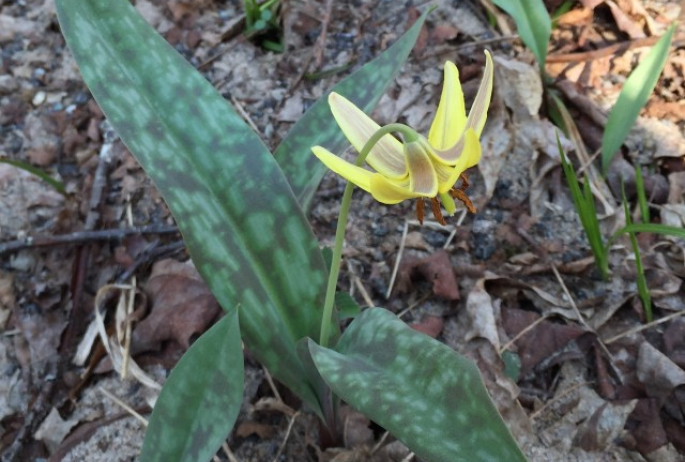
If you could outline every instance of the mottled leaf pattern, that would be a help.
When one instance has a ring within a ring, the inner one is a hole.
[[[345,401],[385,428],[402,441],[419,457],[429,462],[507,462],[526,461],[524,457],[491,401],[475,365],[443,344],[410,328],[386,309],[372,308],[366,310],[352,322],[341,338],[335,350],[324,348],[310,340],[309,347],[314,361],[319,371],[333,391]]]
[[[382,54],[340,82],[318,100],[293,127],[287,136],[275,150],[274,155],[279,163],[303,209],[308,210],[312,198],[326,170],[325,166],[311,153],[311,147],[317,145],[324,146],[333,152],[340,152],[350,145],[336,123],[328,106],[327,97],[332,90],[346,97],[367,113],[371,112],[406,60],[416,40],[427,15],[431,10],[430,8],[420,16],[406,33]]]
[[[296,341],[304,337],[318,337],[325,288],[326,268],[315,238],[284,176],[266,147],[211,85],[149,26],[126,0],[56,0],[60,25],[87,84],[113,126],[160,190],[176,219],[195,264],[224,308],[239,306],[240,322],[243,338],[253,354],[280,380],[316,409],[319,401],[307,380],[295,349]]]
[[[243,399],[243,382],[244,378],[243,357],[237,311],[233,309],[194,343],[171,372],[154,408],[142,450],[140,460],[146,462],[195,461],[209,461],[227,437],[237,418]]]

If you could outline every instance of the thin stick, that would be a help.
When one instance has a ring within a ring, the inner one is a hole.
[[[646,47],[654,45],[661,37],[657,36],[653,36],[619,43],[596,50],[586,52],[582,52],[559,54],[551,54],[547,56],[546,63],[576,62],[574,61],[589,61],[613,55],[617,53],[622,53],[634,48]],[[680,42],[685,41],[685,35],[677,35],[672,42],[672,46],[679,46]]]
[[[456,224],[453,228],[448,237],[443,247],[445,249],[447,249],[456,235],[458,228],[463,222],[468,212],[468,210],[466,209],[462,209],[461,214],[458,219]]]
[[[529,419],[533,420],[541,414],[545,410],[550,407],[553,403],[557,402],[580,387],[593,384],[595,382],[582,382],[572,386],[561,392],[548,401],[541,407],[537,410],[530,414]]]
[[[394,285],[398,270],[402,255],[404,251],[408,230],[408,223],[409,222],[405,221],[399,249],[396,258],[388,289],[385,295],[386,301],[390,296]]]
[[[385,431],[385,432],[380,439],[374,446],[370,452],[369,456],[371,456],[379,450],[382,446],[389,435],[389,431]]]
[[[351,276],[351,280],[353,285],[358,289],[361,295],[368,307],[372,307],[375,306],[368,292],[361,281],[360,277],[355,273],[354,269],[349,260],[346,263],[347,269]]]
[[[597,342],[609,363],[619,382],[623,383],[623,377],[620,371],[616,365],[612,355],[607,348],[604,342],[599,337],[595,330],[588,325],[582,316],[575,302],[555,265],[552,263],[550,266],[554,273],[568,299],[571,306],[578,317],[579,321],[588,331],[594,333],[597,339]]]
[[[148,421],[137,412],[134,409],[118,398],[102,387],[98,387],[98,391],[99,391],[138,420],[146,427],[148,426]]]
[[[249,114],[245,111],[242,105],[231,95],[230,99],[237,111],[241,116],[255,132],[259,135],[260,131],[259,129],[251,118]]]
[[[180,230],[175,226],[164,226],[153,225],[133,228],[113,229],[90,231],[82,231],[53,236],[38,236],[7,242],[0,244],[0,256],[21,250],[33,248],[53,247],[64,245],[76,245],[96,241],[105,241],[118,240],[131,235],[156,234],[178,234]]]
[[[505,344],[501,347],[499,351],[500,355],[506,351],[511,346],[522,337],[543,321],[549,318],[547,314],[539,318],[522,330],[510,340]]]
[[[420,304],[424,302],[429,299],[432,295],[432,292],[429,292],[423,296],[416,301],[404,310],[399,313],[398,312],[397,318],[401,318]]]
[[[271,375],[268,370],[264,367],[263,366],[264,373],[265,371],[265,376],[270,387],[276,399],[282,403],[283,403],[283,400],[281,396],[276,387]]]
[[[229,462],[240,462],[237,458],[232,452],[226,441],[225,440],[222,444],[222,449],[226,455],[229,460]]]
[[[623,332],[602,342],[606,344],[610,344],[622,338],[651,328],[655,326],[676,318],[685,314],[685,310],[676,312],[647,324],[636,327]]]
[[[414,457],[415,455],[412,451],[409,455],[404,458],[403,458],[401,462],[410,462]]]
[[[278,462],[279,458],[285,447],[291,432],[296,419],[300,414],[298,410],[290,419],[283,442],[281,444],[273,460],[274,462]]]

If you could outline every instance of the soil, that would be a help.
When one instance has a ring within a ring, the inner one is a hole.
[[[417,329],[435,337],[476,362],[504,419],[531,461],[685,461],[685,337],[684,240],[644,233],[637,236],[657,322],[648,322],[637,292],[635,254],[628,240],[618,239],[610,252],[611,279],[600,278],[562,173],[552,117],[533,58],[517,38],[512,21],[500,12],[490,17],[480,2],[434,1],[435,6],[409,59],[372,115],[380,123],[403,122],[426,134],[440,95],[444,60],[458,65],[468,105],[473,99],[483,65],[483,49],[491,49],[496,59],[495,92],[482,142],[485,151],[478,167],[469,172],[469,193],[478,213],[459,212],[441,227],[429,213],[423,227],[416,222],[412,201],[385,207],[360,190],[354,192],[339,286],[364,306],[385,306]],[[166,376],[188,346],[221,312],[189,263],[172,218],[159,193],[111,129],[84,84],[60,33],[52,0],[0,1],[0,151],[2,158],[30,165],[65,187],[59,193],[42,178],[8,163],[0,163],[0,447],[4,461],[137,461],[151,407]],[[331,86],[396,41],[429,4],[385,0],[281,2],[284,53],[271,52],[241,35],[241,1],[137,0],[139,12],[232,103],[272,149],[304,111]],[[579,129],[579,138],[561,136],[561,144],[578,169],[600,146],[606,117],[630,72],[672,21],[682,16],[682,4],[660,0],[585,1],[574,3],[553,31],[547,68],[555,93],[563,99]],[[640,217],[634,166],[642,169],[652,222],[682,227],[685,222],[685,119],[683,111],[685,52],[682,27],[677,30],[664,74],[604,181],[596,180],[595,196],[604,237],[625,225],[620,192],[622,179],[635,220]],[[236,427],[216,459],[236,461],[412,461],[408,449],[356,411],[346,408],[344,446],[321,450],[318,420],[247,354],[245,401]],[[98,342],[93,330],[95,302],[114,313],[122,292],[111,284],[133,284],[140,288],[131,309],[162,304],[163,283],[182,287],[175,302],[185,309],[192,289],[193,325],[146,325],[142,313],[134,330],[133,357],[141,369],[123,380],[113,369],[121,359]],[[332,246],[345,181],[329,172],[321,184],[309,214],[322,246]],[[119,230],[146,226],[146,230],[122,236]],[[549,12],[562,2],[548,0]]]

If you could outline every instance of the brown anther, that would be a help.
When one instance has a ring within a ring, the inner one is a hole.
[[[453,188],[450,190],[450,194],[453,198],[458,200],[464,204],[470,213],[474,214],[477,212],[475,207],[464,191],[461,189]]]
[[[465,191],[470,185],[467,175],[464,173],[463,172],[460,176],[462,183],[459,188],[461,191]]]
[[[416,216],[420,224],[423,225],[424,217],[424,198],[420,197],[416,199]]]
[[[441,225],[445,226],[446,222],[442,214],[441,209],[441,205],[437,197],[433,197],[432,199],[431,197],[431,204],[433,213],[436,219]]]

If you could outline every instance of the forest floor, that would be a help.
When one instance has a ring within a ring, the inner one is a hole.
[[[610,253],[611,279],[601,280],[561,169],[555,133],[534,56],[522,46],[512,20],[498,12],[491,27],[483,1],[436,1],[411,56],[372,115],[380,123],[403,122],[426,134],[439,100],[444,62],[451,59],[459,68],[468,106],[478,85],[487,48],[495,55],[496,76],[494,94],[483,139],[483,160],[469,174],[476,215],[460,211],[443,226],[428,217],[423,227],[416,222],[412,202],[386,207],[358,189],[353,196],[340,282],[362,306],[383,306],[397,313],[404,321],[475,360],[505,421],[531,461],[672,461],[685,459],[685,318],[685,241],[644,233],[638,239],[656,321],[648,323],[637,293],[635,255],[627,238],[617,240]],[[141,447],[145,426],[121,402],[147,418],[161,383],[191,341],[221,312],[190,263],[171,215],[153,184],[109,127],[87,89],[60,32],[52,0],[0,1],[0,152],[3,158],[30,164],[64,185],[64,195],[22,168],[0,162],[0,451],[6,461],[134,461]],[[272,53],[241,36],[241,1],[137,0],[135,5],[144,17],[230,101],[273,149],[314,100],[347,74],[377,56],[406,31],[429,2],[354,1],[282,1],[285,53]],[[552,34],[547,70],[554,90],[569,107],[583,140],[561,138],[569,159],[592,174],[598,170],[586,162],[600,147],[606,118],[627,76],[681,12],[684,4],[659,0],[583,1],[560,17]],[[609,237],[626,222],[621,203],[621,181],[637,218],[635,165],[642,169],[652,222],[682,227],[685,221],[685,37],[680,26],[658,85],[605,179],[593,178],[603,236]],[[344,447],[319,449],[317,420],[286,391],[247,355],[245,404],[219,461],[410,461],[408,449],[360,414],[346,408]],[[138,285],[150,314],[134,326],[133,358],[146,373],[122,379],[92,329],[96,298],[109,297],[101,306],[113,312],[123,283]],[[328,173],[319,189],[309,214],[320,244],[332,246],[344,181]],[[176,310],[175,316],[154,315],[159,308]],[[563,2],[544,0],[551,12]],[[123,235],[122,230],[139,227],[145,231]]]

